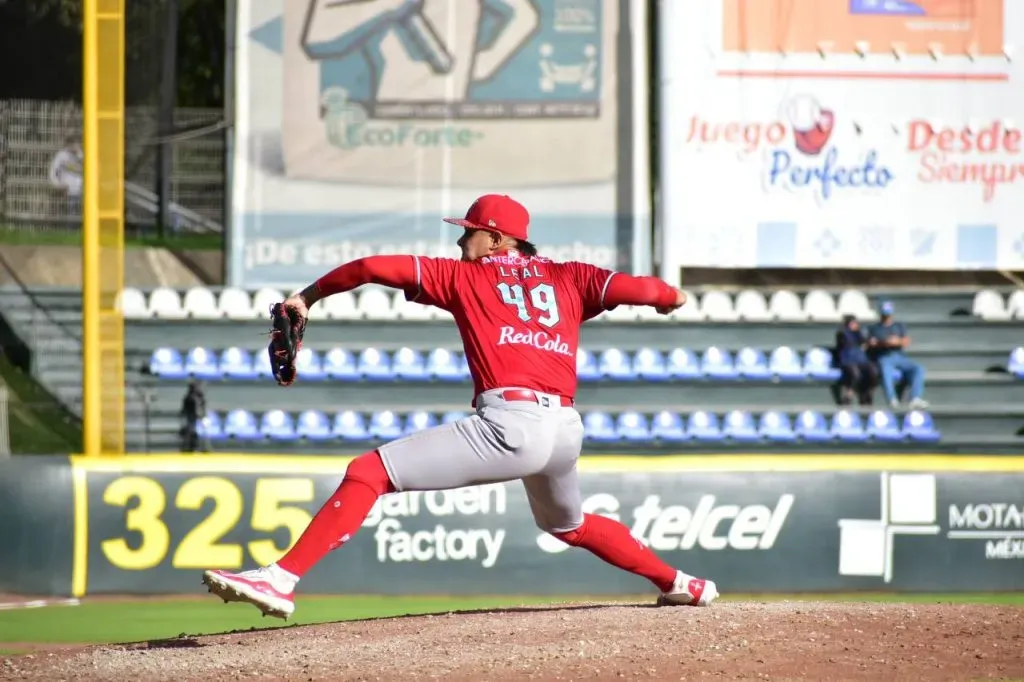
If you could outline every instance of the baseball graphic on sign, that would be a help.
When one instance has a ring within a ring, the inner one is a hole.
[[[802,153],[808,155],[817,155],[829,141],[835,122],[834,112],[828,109],[823,108],[814,97],[807,95],[801,95],[790,99],[786,106],[786,115],[793,130],[795,146]]]

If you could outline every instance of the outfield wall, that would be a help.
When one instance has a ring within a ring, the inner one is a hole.
[[[1024,457],[792,455],[794,456],[590,457],[580,461],[585,510],[620,519],[668,561],[692,573],[713,577],[728,592],[1024,590]],[[277,559],[298,536],[318,507],[335,489],[350,458],[223,455],[144,455],[107,459],[52,457],[16,458],[0,462],[0,491],[5,506],[0,521],[0,592],[82,596],[105,593],[200,593],[203,568],[246,568]],[[314,568],[303,583],[307,593],[572,594],[636,593],[650,590],[646,581],[613,569],[582,550],[572,549],[535,529],[521,485],[511,482],[436,493],[402,493],[379,500],[357,536]]]

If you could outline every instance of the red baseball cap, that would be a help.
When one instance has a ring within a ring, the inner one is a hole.
[[[443,221],[470,229],[480,229],[499,233],[523,241],[528,240],[529,213],[523,205],[506,195],[488,194],[479,197],[470,207],[464,218],[446,217]]]

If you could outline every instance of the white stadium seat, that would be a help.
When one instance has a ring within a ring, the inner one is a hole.
[[[878,319],[878,314],[871,306],[867,296],[861,291],[854,289],[849,289],[842,292],[839,296],[837,302],[837,310],[841,316],[847,314],[856,316],[860,321],[873,321]]]
[[[228,287],[221,290],[218,299],[218,308],[222,316],[234,320],[240,320],[255,319],[257,312],[253,308],[249,293],[243,289],[232,287]]]
[[[280,291],[268,287],[264,287],[255,292],[252,299],[252,308],[257,318],[269,317],[271,308],[273,304],[281,302],[285,300],[285,296]]]
[[[1011,294],[1007,302],[1006,310],[1009,315],[1017,319],[1024,319],[1024,289],[1018,290]]]
[[[972,305],[972,315],[987,320],[1006,320],[1010,318],[1012,313],[1005,304],[1003,297],[999,292],[989,289],[984,289],[976,293]]]
[[[356,297],[352,291],[347,291],[335,294],[323,300],[328,319],[343,320],[353,320],[361,318],[361,314],[357,306]]]
[[[390,320],[395,318],[396,314],[393,297],[387,290],[376,288],[363,289],[358,298],[358,309],[366,319],[375,320]]]
[[[711,291],[704,294],[701,300],[701,311],[704,318],[713,321],[737,321],[738,315],[733,305],[732,297],[727,293],[720,291]]]
[[[790,290],[777,290],[771,296],[769,302],[769,311],[773,319],[785,322],[798,322],[807,320],[807,314],[803,307],[799,297],[796,293]]]
[[[603,313],[596,319],[611,322],[632,322],[639,320],[639,311],[636,306],[628,305],[619,305],[614,309]]]
[[[144,319],[150,317],[150,312],[148,308],[145,296],[140,290],[133,287],[125,287],[120,293],[118,297],[117,306],[126,319]]]
[[[824,322],[835,322],[841,320],[841,315],[837,310],[835,300],[831,294],[823,290],[813,290],[807,293],[804,303],[804,311],[809,319],[813,321]]]
[[[434,319],[434,307],[420,303],[407,301],[403,293],[400,292],[395,298],[395,312],[398,318],[403,320],[420,321]]]
[[[166,287],[158,287],[150,293],[148,307],[152,316],[163,319],[185,319],[186,313],[182,306],[180,295],[173,289]]]
[[[702,319],[702,314],[700,308],[700,302],[698,297],[692,291],[683,290],[687,297],[687,303],[674,311],[667,317],[670,321],[698,321]]]
[[[743,290],[737,296],[735,303],[735,309],[740,319],[747,321],[758,322],[769,321],[771,318],[766,300],[761,292],[754,290]]]
[[[185,311],[188,316],[196,319],[216,319],[222,316],[218,308],[216,296],[210,290],[205,287],[192,287],[185,292],[182,305]]]
[[[328,313],[325,299],[321,299],[309,307],[309,319],[316,320],[321,320],[328,319]]]

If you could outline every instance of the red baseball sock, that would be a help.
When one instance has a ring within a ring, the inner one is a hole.
[[[344,479],[336,491],[320,509],[293,547],[276,563],[279,567],[300,578],[329,552],[335,550],[354,536],[362,524],[376,500],[385,493],[396,492],[377,451],[371,451],[356,458],[348,466]]]
[[[561,540],[571,545],[585,548],[607,563],[648,579],[662,592],[671,591],[678,570],[666,564],[649,548],[636,539],[622,523],[600,515],[584,514],[584,523],[578,528],[570,532],[554,534]]]

